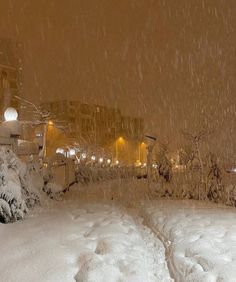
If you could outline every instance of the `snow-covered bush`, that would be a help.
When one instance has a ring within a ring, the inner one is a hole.
[[[226,204],[232,206],[236,207],[236,184],[231,184],[227,186],[226,185],[225,192]]]
[[[110,166],[90,165],[79,165],[76,170],[76,178],[77,182],[82,184],[95,183],[114,179],[123,178],[130,178],[135,176],[135,172],[134,168],[130,167]]]
[[[159,177],[163,179],[164,181],[169,182],[170,182],[172,175],[172,165],[170,161],[167,156],[168,150],[167,145],[165,144],[161,144],[161,145],[158,152],[157,156],[158,168]]]
[[[21,174],[20,177],[21,184],[23,197],[24,197],[27,207],[30,208],[40,203],[40,192],[42,191],[43,185],[44,185],[42,176],[40,175],[40,171],[36,163],[31,160],[31,161],[26,164],[24,163],[21,165],[25,167],[24,173]]]
[[[48,173],[46,174],[45,174],[43,178],[44,180],[44,184],[42,190],[50,199],[54,199],[57,200],[65,193],[67,189],[66,189],[58,183],[57,182],[57,181],[53,176],[52,174]]]
[[[43,189],[44,193],[45,191],[47,195],[52,199],[56,199],[56,200],[60,198],[64,193],[64,188],[60,185],[54,182],[50,182],[46,183]]]
[[[22,162],[12,151],[12,150],[6,147],[0,147],[0,222],[6,223],[14,221],[18,219],[22,219],[27,212],[29,208],[40,202],[39,194],[35,187],[30,174],[30,170],[25,163]]]
[[[232,172],[227,172],[223,169],[218,160],[212,153],[206,155],[203,159],[203,175],[200,168],[196,166],[187,166],[186,170],[175,171],[172,178],[170,183],[165,182],[162,177],[159,176],[158,183],[154,184],[155,194],[158,197],[170,197],[174,198],[202,200],[211,201],[228,205],[236,207],[236,174]],[[203,181],[200,181],[202,176]]]
[[[210,154],[210,162],[209,171],[207,177],[207,196],[209,199],[209,200],[217,202],[222,201],[223,201],[223,196],[224,190],[223,192],[222,175],[221,170],[217,162],[217,161],[216,157],[212,154]]]

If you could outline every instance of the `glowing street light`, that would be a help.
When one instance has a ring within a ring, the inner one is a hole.
[[[86,153],[82,153],[81,157],[83,158],[81,159],[86,159],[87,156]]]
[[[111,163],[111,159],[107,159],[107,164],[110,164]]]
[[[124,144],[125,141],[124,138],[121,136],[117,138],[115,142],[115,156],[117,161],[118,157],[118,148],[119,150],[118,145],[120,144]]]
[[[72,148],[69,150],[69,155],[71,156],[75,156],[76,154],[76,150]]]
[[[118,142],[123,143],[124,143],[124,138],[120,136],[118,139]]]
[[[138,153],[139,161],[141,162],[142,159],[143,161],[144,157],[144,153],[146,150],[146,145],[143,141],[139,143],[138,146]]]
[[[103,163],[104,160],[101,156],[99,159],[99,163]]]
[[[59,153],[64,155],[64,153],[65,153],[63,148],[57,148],[56,151],[56,153]]]
[[[92,161],[95,161],[96,160],[96,156],[94,155],[92,155],[91,158]]]
[[[18,114],[16,110],[14,108],[10,107],[9,108],[8,107],[4,113],[5,122],[2,123],[2,126],[9,129],[11,134],[11,137],[15,139],[15,141],[20,136],[22,132],[21,129],[21,125],[19,121],[17,120],[18,116]]]
[[[18,114],[15,108],[11,107],[10,107],[6,109],[4,113],[4,115],[5,121],[17,121],[18,115]]]
[[[10,138],[9,140],[12,146],[13,150],[16,150],[18,145],[18,140],[22,133],[21,126],[20,122],[17,120],[18,116],[17,110],[11,107],[10,107],[5,110],[4,115],[5,120],[1,125],[2,131],[5,131]]]

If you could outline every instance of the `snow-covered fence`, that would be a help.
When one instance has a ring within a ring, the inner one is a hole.
[[[69,189],[70,185],[71,185],[76,182],[75,171],[75,165],[73,160],[71,159],[66,158],[61,154],[56,154],[44,163],[46,169],[44,171],[44,176],[45,184],[44,191],[51,195],[53,198],[54,194],[60,194],[65,191]]]

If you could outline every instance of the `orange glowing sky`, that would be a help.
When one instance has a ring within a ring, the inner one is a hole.
[[[180,129],[193,127],[203,120],[215,120],[220,129],[221,139],[226,143],[224,130],[229,135],[235,136],[236,70],[235,52],[236,40],[236,0],[136,0],[49,0],[2,0],[0,4],[1,15],[0,20],[0,36],[13,38],[22,42],[24,46],[24,96],[38,102],[66,97],[83,101],[120,107],[124,113],[139,114],[145,117],[148,129],[162,138],[176,139]]]

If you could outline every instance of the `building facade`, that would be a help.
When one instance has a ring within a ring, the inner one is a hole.
[[[22,88],[22,63],[23,65],[22,58],[22,44],[20,43],[14,42],[9,39],[0,39],[0,111],[1,119],[3,118],[3,114],[4,110],[8,107],[12,107],[16,108],[19,113],[19,103],[15,96],[21,96]]]
[[[67,128],[67,142],[71,143],[75,142],[79,144],[83,147],[89,146],[92,147],[101,148],[108,154],[112,155],[113,159],[129,164],[133,163],[140,158],[139,157],[140,152],[139,147],[142,141],[144,128],[143,118],[123,116],[119,109],[105,106],[81,103],[77,101],[63,100],[45,103],[40,106],[50,112],[53,118],[58,124],[65,125]]]

